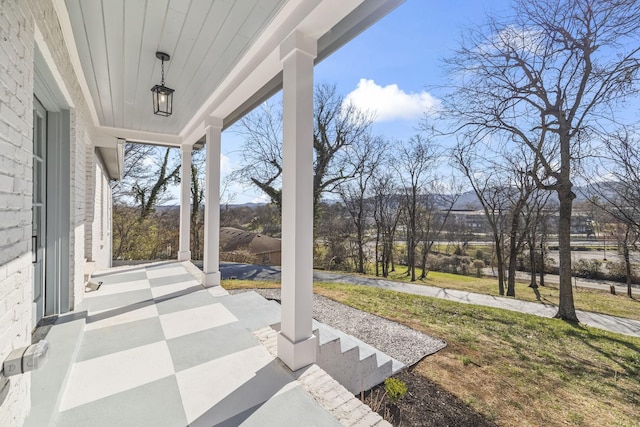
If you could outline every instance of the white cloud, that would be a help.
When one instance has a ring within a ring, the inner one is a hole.
[[[407,93],[400,89],[397,84],[391,84],[383,87],[375,83],[375,81],[368,79],[361,79],[358,84],[356,89],[349,93],[346,97],[344,102],[350,102],[360,109],[375,114],[374,121],[412,120],[421,116],[425,113],[435,113],[438,109],[441,101],[434,97],[426,91],[422,91],[418,93]]]

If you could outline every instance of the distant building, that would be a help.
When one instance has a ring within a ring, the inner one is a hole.
[[[228,261],[249,262],[256,264],[269,265],[281,265],[281,240],[271,237],[230,227],[222,227],[220,230],[220,255]],[[247,255],[252,259],[246,259]]]
[[[467,210],[459,209],[457,210],[451,210],[449,214],[449,220],[454,222],[473,233],[484,233],[490,231],[489,224],[486,218],[484,211],[480,210]],[[446,214],[446,211],[442,212]]]

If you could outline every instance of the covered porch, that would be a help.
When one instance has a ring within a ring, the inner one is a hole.
[[[226,348],[216,335],[207,336],[205,349],[190,351],[188,342],[181,354],[171,352],[168,341],[200,332],[189,327],[211,328],[211,322],[221,316],[242,323],[242,316],[211,298],[220,298],[219,233],[220,151],[222,131],[274,94],[283,90],[283,205],[282,298],[279,333],[272,336],[277,357],[261,350],[252,334],[243,343],[256,351],[258,363],[248,363],[247,381],[260,371],[277,385],[236,413],[222,412],[232,417],[294,389],[297,376],[316,362],[316,339],[312,329],[312,260],[313,218],[312,195],[314,66],[395,8],[403,0],[102,0],[8,0],[0,10],[3,34],[1,82],[7,96],[2,105],[3,180],[2,201],[11,208],[1,212],[4,225],[0,267],[3,314],[0,320],[0,356],[24,352],[35,326],[58,315],[57,322],[50,330],[50,360],[45,370],[0,378],[0,425],[22,425],[32,408],[31,419],[45,405],[49,414],[77,411],[95,403],[97,414],[89,424],[118,411],[121,404],[100,409],[102,402],[116,402],[129,390],[146,395],[146,383],[187,375],[175,363],[181,357],[211,357],[188,368],[239,353],[232,349],[213,356],[208,350]],[[122,177],[123,145],[129,142],[175,147],[182,151],[182,180],[179,263],[189,261],[190,156],[194,145],[207,145],[204,267],[195,278],[179,271],[178,265],[129,271],[107,271],[100,292],[85,292],[86,278],[111,265],[112,205],[111,181]],[[184,418],[193,424],[206,413],[188,409],[187,389],[179,390]],[[188,381],[194,389],[200,386],[234,389],[204,376]],[[65,387],[64,378],[73,383],[75,370],[84,371],[93,382]],[[198,403],[198,408],[216,407],[217,401],[230,402],[227,395],[217,394],[215,399]],[[162,86],[173,95],[152,102],[152,89]],[[48,368],[59,381],[37,382]],[[146,323],[140,334],[128,329],[134,322]],[[158,400],[151,413],[173,403]],[[76,347],[95,338],[95,345]],[[158,116],[160,103],[169,108]],[[189,305],[196,294],[200,305]],[[215,307],[204,313],[201,304]],[[35,425],[48,425],[43,417]],[[181,320],[183,311],[193,317]]]
[[[287,425],[348,426],[381,426],[389,424],[315,364],[292,373],[276,356],[276,332],[268,326],[280,321],[280,306],[252,292],[230,295],[219,287],[203,287],[199,281],[198,269],[188,262],[161,262],[150,264],[112,269],[95,274],[94,279],[101,284],[98,290],[88,293],[82,305],[73,312],[60,316],[45,336],[54,350],[47,364],[32,374],[32,408],[25,426],[111,426],[115,425],[194,426],[283,426]]]
[[[190,261],[189,239],[191,153],[195,145],[206,144],[206,175],[204,248],[202,284],[215,293],[220,284],[219,249],[220,148],[223,130],[278,91],[283,90],[282,257],[282,304],[281,327],[277,340],[277,356],[294,371],[314,363],[316,357],[311,312],[312,291],[313,209],[312,195],[313,169],[313,66],[391,11],[402,0],[279,0],[238,2],[166,1],[151,5],[134,2],[82,2],[78,0],[56,0],[57,10],[72,60],[96,127],[95,145],[106,152],[130,142],[180,147],[182,156],[181,176],[179,261]],[[161,78],[161,84],[173,89],[170,116],[153,115],[149,88]],[[120,158],[115,156],[107,160],[108,167],[117,169]]]

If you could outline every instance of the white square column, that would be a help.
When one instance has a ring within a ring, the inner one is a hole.
[[[283,66],[283,161],[282,184],[282,251],[281,330],[278,336],[277,356],[293,371],[316,362],[316,339],[312,332],[313,262],[313,97],[314,93],[313,66],[317,51],[317,42],[296,30],[280,45],[280,55]]]
[[[191,173],[192,145],[183,145],[181,148],[181,184],[180,189],[181,193],[180,202],[180,215],[179,244],[178,261],[187,261],[191,260],[190,239],[191,187]]]
[[[207,287],[220,285],[219,256],[220,212],[220,175],[222,119],[209,117],[205,125],[206,139],[206,175],[205,198],[205,208],[204,212],[205,216],[203,266],[203,285]]]

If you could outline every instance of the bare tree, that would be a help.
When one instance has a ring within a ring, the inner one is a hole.
[[[204,209],[205,181],[205,154],[204,150],[194,150],[192,153],[191,176],[191,195],[192,205],[190,215],[191,249],[192,259],[199,260],[203,259],[204,237],[204,217],[203,213]]]
[[[634,0],[542,0],[538,1],[514,0],[515,15],[509,20],[490,19],[486,27],[470,30],[460,49],[447,63],[456,82],[454,95],[446,101],[450,112],[469,143],[489,144],[495,135],[505,135],[514,144],[526,146],[535,156],[537,168],[529,171],[539,188],[556,191],[559,202],[559,220],[560,292],[557,318],[577,321],[571,284],[571,244],[570,237],[572,206],[575,197],[572,178],[588,149],[588,145],[611,120],[616,104],[637,91],[638,71],[640,64],[640,3]]]
[[[123,179],[112,187],[114,193],[113,214],[113,257],[117,259],[152,259],[169,256],[177,247],[173,230],[177,230],[178,218],[170,213],[155,213],[156,206],[170,200],[169,185],[179,182],[180,163],[174,149],[128,142],[125,146],[125,154]]]
[[[607,154],[602,160],[601,166],[608,174],[612,181],[606,183],[600,182],[591,182],[588,189],[591,196],[588,201],[619,223],[616,229],[619,243],[622,249],[626,273],[627,295],[632,298],[632,269],[629,248],[635,246],[640,232],[640,142],[635,133],[626,129],[612,135],[606,140]],[[596,176],[601,175],[596,172]]]
[[[335,191],[339,184],[356,176],[357,171],[348,161],[348,154],[346,148],[362,142],[368,133],[371,123],[371,118],[352,104],[345,102],[344,97],[337,93],[335,85],[321,84],[315,88],[314,103],[314,168],[313,191],[314,211],[317,219],[322,194]],[[282,109],[272,104],[266,104],[260,109],[240,121],[240,133],[244,138],[242,154],[244,166],[235,175],[240,179],[255,185],[271,198],[272,202],[279,207],[281,206],[282,142]]]
[[[461,187],[452,183],[446,183],[441,180],[435,180],[426,188],[430,189],[423,196],[420,208],[418,225],[419,229],[419,242],[421,259],[420,264],[421,271],[420,279],[426,279],[429,267],[427,262],[429,254],[434,243],[440,236],[455,204],[460,196],[461,192]]]
[[[493,237],[498,274],[498,288],[500,296],[505,294],[505,280],[504,276],[505,266],[505,253],[504,246],[507,215],[509,204],[506,194],[510,190],[498,175],[498,171],[485,164],[483,173],[474,173],[480,163],[476,155],[470,151],[472,147],[467,145],[458,144],[452,152],[454,164],[465,176],[469,182],[484,212]]]
[[[507,296],[515,296],[515,287],[517,263],[518,256],[520,255],[524,246],[532,217],[531,215],[527,215],[526,209],[532,195],[536,189],[535,182],[527,172],[532,169],[527,158],[527,153],[525,152],[520,155],[509,156],[505,156],[505,159],[508,164],[508,176],[511,178],[506,182],[509,187],[505,194],[509,200],[509,214],[510,218],[509,233],[509,256],[507,282]]]
[[[551,193],[543,190],[535,190],[531,196],[527,201],[523,210],[523,215],[528,226],[526,230],[526,241],[529,251],[529,261],[531,273],[529,288],[538,289],[536,275],[539,271],[541,286],[544,286],[544,246],[547,233],[548,214],[547,210],[549,207],[548,201]],[[538,244],[540,247],[540,253],[539,258],[537,255]]]
[[[330,203],[320,202],[323,206],[317,219],[318,223],[317,238],[318,243],[314,255],[314,265],[330,269],[340,269],[345,270],[351,268],[345,261],[349,254],[349,250],[350,242],[349,238],[353,232],[353,223],[349,214],[340,203]],[[322,245],[322,249],[318,248]]]
[[[127,199],[131,200],[139,209],[140,218],[145,218],[160,204],[168,199],[167,191],[170,184],[176,184],[180,182],[180,163],[173,154],[172,150],[178,150],[167,147],[154,147],[150,150],[129,150],[133,157],[125,158],[125,168],[128,176],[121,181],[118,190],[118,201],[127,204]],[[127,145],[140,145],[130,143]]]
[[[112,181],[112,191],[114,202],[118,204],[126,203],[126,199],[131,196],[131,183],[137,179],[143,179],[148,173],[147,161],[155,155],[158,147],[152,145],[127,142],[124,147],[124,156],[122,177],[120,180]]]
[[[422,237],[420,226],[420,216],[422,209],[422,204],[425,199],[425,191],[434,180],[435,163],[438,157],[438,148],[432,139],[428,139],[420,135],[416,135],[405,144],[401,145],[395,167],[398,173],[401,192],[402,208],[406,230],[407,274],[411,276],[411,281],[416,281],[417,249]]]
[[[400,217],[401,211],[399,200],[397,195],[399,191],[394,175],[385,171],[381,167],[374,178],[373,188],[374,208],[373,216],[376,228],[375,253],[376,265],[376,276],[380,275],[379,267],[382,267],[382,276],[387,278],[391,271],[394,271],[394,244],[396,232]]]
[[[349,154],[347,162],[356,172],[356,176],[352,179],[342,182],[338,188],[340,196],[352,220],[355,231],[356,261],[356,272],[365,273],[365,246],[367,242],[366,233],[373,208],[373,203],[370,197],[371,189],[376,172],[381,165],[383,155],[387,148],[387,144],[380,137],[364,136],[362,144],[352,145],[349,149]]]
[[[255,185],[269,197],[274,205],[281,209],[281,185],[282,163],[282,110],[281,105],[276,105],[271,102],[265,102],[258,109],[242,118],[237,129],[238,134],[244,139],[241,153],[244,167],[233,173],[238,180]]]

